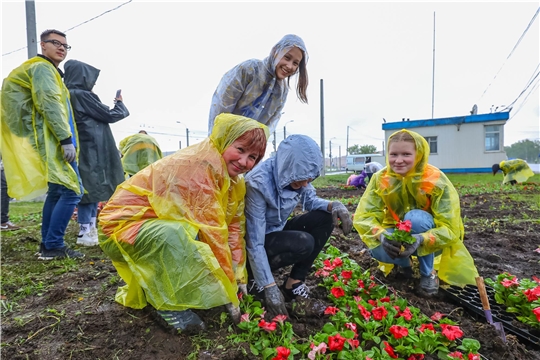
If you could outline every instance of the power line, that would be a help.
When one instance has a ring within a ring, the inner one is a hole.
[[[82,25],[92,21],[110,12],[114,11],[127,4],[133,1],[134,0],[130,0],[126,2],[121,4],[114,8],[108,10],[94,17],[87,20],[68,29],[63,31],[65,33],[78,27]],[[27,46],[25,46],[18,49],[2,54],[2,56],[4,56],[23,50],[27,48]]]
[[[532,18],[524,31],[503,63],[501,67],[495,75],[491,82],[488,85],[478,100],[477,103],[480,101],[496,78],[506,63],[506,62],[511,56],[514,52],[517,47],[535,20],[538,15],[540,11],[540,7],[539,7]]]

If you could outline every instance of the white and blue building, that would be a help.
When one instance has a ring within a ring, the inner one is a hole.
[[[482,114],[421,120],[405,120],[385,123],[381,126],[385,133],[385,143],[387,143],[390,135],[399,130],[404,129],[413,131],[423,136],[429,144],[430,148],[429,163],[448,173],[478,173],[491,172],[492,165],[508,158],[504,150],[504,126],[509,118],[509,112],[495,112],[497,113]]]

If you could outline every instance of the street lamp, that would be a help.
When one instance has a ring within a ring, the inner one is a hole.
[[[337,137],[332,137],[329,141],[329,150],[330,166],[330,172],[332,169],[332,139],[334,139]]]
[[[286,125],[291,122],[294,122],[294,120],[291,120],[287,121],[284,125],[284,141],[286,138]]]
[[[176,121],[176,123],[183,125],[186,127],[186,144],[187,146],[185,147],[189,147],[189,130],[187,126],[180,121]]]

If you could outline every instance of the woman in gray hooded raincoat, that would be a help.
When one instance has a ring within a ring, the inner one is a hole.
[[[303,40],[297,35],[287,34],[272,49],[269,56],[262,60],[256,59],[249,59],[239,64],[224,74],[213,95],[209,117],[208,132],[211,133],[215,117],[221,113],[230,113],[245,116],[254,119],[267,126],[272,134],[274,131],[281,116],[288,94],[290,79],[295,74],[299,73],[296,89],[297,96],[303,104],[308,102],[307,95],[308,79],[307,68],[308,54]]]
[[[115,99],[115,106],[111,109],[101,102],[99,98],[92,90],[98,78],[100,70],[86,63],[75,60],[68,60],[64,66],[65,73],[64,82],[70,93],[71,101],[79,134],[80,153],[79,158],[79,169],[83,185],[86,191],[78,206],[78,221],[80,228],[77,244],[87,246],[93,246],[98,245],[98,238],[96,224],[98,202],[109,200],[119,184],[125,180],[119,153],[109,124],[118,122],[130,115],[123,102],[121,96]]]
[[[310,183],[319,176],[323,162],[321,150],[314,140],[304,135],[291,135],[281,142],[275,156],[261,163],[246,175],[245,215],[246,219],[246,247],[250,266],[248,270],[248,292],[263,300],[270,319],[279,314],[287,314],[284,301],[300,300],[309,298],[309,290],[304,283],[314,261],[326,243],[332,232],[334,225],[338,225],[338,217],[341,221],[343,233],[348,234],[352,228],[352,220],[346,207],[338,201],[329,201],[318,197],[314,188]],[[291,272],[279,290],[271,272],[292,264]],[[289,218],[299,203],[303,206],[305,213]]]

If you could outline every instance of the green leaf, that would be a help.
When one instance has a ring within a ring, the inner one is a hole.
[[[250,349],[253,355],[257,355],[255,356],[259,355],[259,350],[251,344],[250,345]]]

